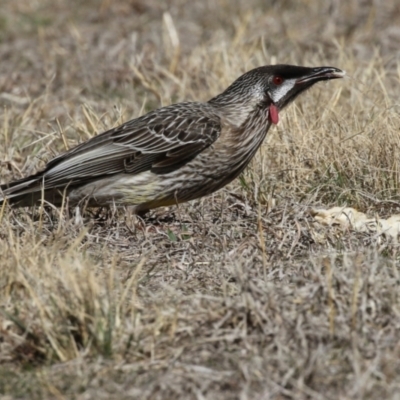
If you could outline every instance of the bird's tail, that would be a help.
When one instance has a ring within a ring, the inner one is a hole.
[[[59,190],[51,189],[43,190],[43,178],[42,174],[39,174],[20,179],[6,184],[0,185],[0,207],[5,201],[9,204],[15,207],[21,207],[37,205],[39,201],[43,199],[50,202],[55,205],[58,205],[62,203],[62,195]]]

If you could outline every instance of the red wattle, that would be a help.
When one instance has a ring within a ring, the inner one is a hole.
[[[274,104],[271,104],[269,107],[269,117],[270,121],[274,124],[278,124],[279,120],[279,116],[278,109]]]

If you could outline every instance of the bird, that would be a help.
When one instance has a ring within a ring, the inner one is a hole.
[[[246,72],[233,82],[226,90],[205,102],[183,102],[162,107],[95,136],[49,161],[44,169],[28,177],[0,185],[0,206],[5,202],[13,207],[24,207],[50,203],[58,207],[68,200],[68,205],[83,205],[87,207],[120,206],[130,206],[133,213],[141,214],[158,207],[170,206],[196,199],[210,194],[222,188],[241,174],[262,144],[270,127],[279,123],[279,113],[299,95],[318,82],[345,77],[345,71],[332,67],[313,67],[280,64],[262,66]]]

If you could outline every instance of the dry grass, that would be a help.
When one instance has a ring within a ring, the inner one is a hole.
[[[317,227],[309,213],[311,206],[347,205],[373,215],[389,216],[399,210],[399,104],[400,8],[396,0],[339,2],[303,1],[149,1],[3,0],[0,21],[0,153],[2,182],[30,174],[52,156],[101,131],[161,105],[184,100],[206,100],[222,90],[241,73],[255,66],[276,62],[312,65],[331,65],[348,70],[348,79],[318,85],[289,108],[247,171],[229,187],[208,198],[166,210],[157,210],[142,223],[125,210],[85,214],[83,221],[64,210],[0,210],[0,392],[5,398],[236,399],[355,399],[398,398],[400,391],[400,308],[398,243],[385,237]]]

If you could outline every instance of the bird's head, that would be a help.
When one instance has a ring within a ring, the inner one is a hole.
[[[222,93],[210,101],[211,103],[229,108],[237,106],[236,112],[243,114],[241,119],[238,114],[238,120],[247,120],[246,115],[256,110],[264,109],[269,111],[268,117],[271,122],[276,124],[279,120],[279,112],[292,101],[301,93],[319,81],[341,78],[345,75],[345,72],[337,68],[331,67],[319,67],[313,68],[288,65],[275,65],[271,66],[265,66],[254,69],[242,75],[234,82]]]

